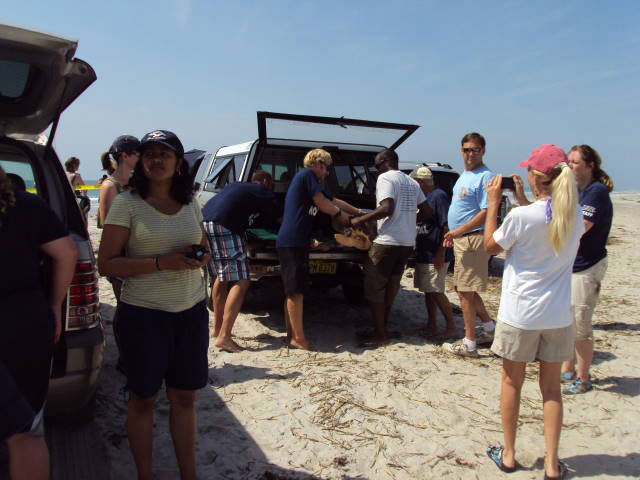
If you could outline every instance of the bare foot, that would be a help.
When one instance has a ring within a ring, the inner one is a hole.
[[[231,339],[225,339],[219,338],[214,342],[214,346],[218,348],[223,351],[231,353],[235,353],[243,351],[244,349],[234,341]]]
[[[313,351],[313,350],[310,344],[305,340],[299,342],[295,340],[293,338],[288,341],[286,343],[289,349],[290,348],[299,349],[309,351]]]

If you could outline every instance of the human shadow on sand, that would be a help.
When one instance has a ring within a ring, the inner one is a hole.
[[[561,459],[568,465],[569,473],[566,478],[580,478],[599,477],[604,474],[609,478],[618,478],[623,477],[636,478],[640,477],[640,453],[629,453],[631,454],[617,456],[605,454],[598,454],[578,455]],[[540,456],[534,466],[542,469],[544,465],[544,459]]]
[[[593,330],[614,331],[618,331],[622,332],[626,331],[633,332],[640,332],[640,324],[636,324],[621,322],[609,322],[605,323],[593,323]]]
[[[217,388],[225,387],[229,385],[241,383],[252,380],[260,380],[267,379],[282,380],[296,378],[302,374],[299,372],[292,372],[285,375],[269,373],[271,369],[267,368],[256,367],[238,364],[225,363],[222,367],[209,368],[209,384]]]
[[[608,392],[616,393],[634,397],[640,395],[640,377],[607,376],[609,377],[600,378],[597,383],[598,385],[598,390]]]
[[[212,388],[207,388],[199,392],[197,402],[199,406],[198,427],[199,446],[197,456],[199,478],[231,478],[259,480],[322,480],[322,478],[299,470],[284,468],[270,462],[251,435]],[[323,459],[323,464],[334,463],[336,468],[345,469],[342,480],[368,480],[364,477],[348,476],[348,464],[336,463],[336,459]],[[264,422],[264,428],[269,429],[269,419],[247,418],[247,422]],[[156,441],[171,441],[168,436],[163,436],[162,440],[156,436]],[[204,442],[205,437],[214,438],[214,441]]]

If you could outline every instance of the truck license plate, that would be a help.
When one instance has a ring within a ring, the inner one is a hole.
[[[309,261],[309,270],[310,274],[336,274],[337,268],[337,263],[333,262],[328,262],[313,260]]]

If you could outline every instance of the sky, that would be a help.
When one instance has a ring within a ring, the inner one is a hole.
[[[402,163],[443,162],[461,170],[460,140],[466,132],[479,131],[487,140],[485,163],[497,173],[519,173],[517,165],[538,145],[551,142],[567,150],[573,145],[587,143],[599,151],[617,190],[640,190],[640,164],[632,130],[640,118],[640,1],[457,1],[286,1],[142,0],[134,1],[19,1],[4,9],[0,21],[79,40],[76,56],[92,64],[99,79],[63,114],[54,145],[62,161],[73,154],[81,159],[80,172],[86,180],[101,176],[99,155],[108,148],[115,137],[122,134],[142,135],[157,128],[175,131],[186,148],[212,150],[257,138],[256,110],[419,124],[420,128],[398,150]]]

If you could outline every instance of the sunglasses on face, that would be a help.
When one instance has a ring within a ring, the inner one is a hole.
[[[472,153],[477,154],[481,153],[482,149],[479,147],[475,147],[473,148],[462,148],[463,153],[468,154]]]
[[[387,161],[385,160],[382,161],[377,163],[375,163],[375,167],[377,171],[379,171],[385,163]]]

